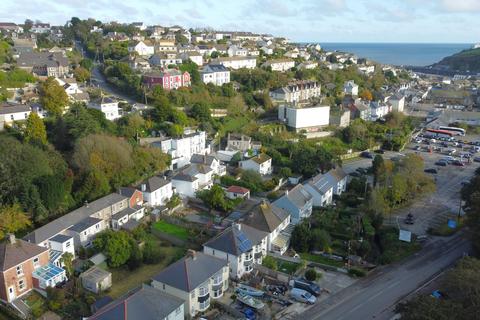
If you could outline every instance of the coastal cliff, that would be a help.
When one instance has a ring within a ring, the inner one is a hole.
[[[447,57],[443,59],[439,62],[431,66],[432,69],[436,69],[438,70],[459,72],[480,73],[480,48],[476,48],[472,49],[468,49]]]

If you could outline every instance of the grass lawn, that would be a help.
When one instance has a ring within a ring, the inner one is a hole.
[[[133,289],[148,281],[155,275],[165,268],[169,264],[171,263],[173,258],[179,255],[183,254],[184,249],[177,247],[172,246],[161,248],[164,258],[157,264],[152,265],[144,264],[137,269],[131,271],[127,268],[109,269],[112,274],[112,286],[107,294],[115,299]]]
[[[189,233],[188,235],[188,230],[180,226],[168,223],[164,221],[161,220],[153,224],[153,228],[157,230],[176,237],[182,240],[186,241],[188,239]]]
[[[307,253],[300,253],[301,258],[308,261],[314,262],[331,266],[336,267],[343,267],[345,262],[333,260],[323,256],[319,255],[315,255]]]
[[[277,259],[278,271],[279,271],[292,275],[300,268],[300,264],[291,262],[284,261],[279,259]]]

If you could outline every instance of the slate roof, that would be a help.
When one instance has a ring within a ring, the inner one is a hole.
[[[31,111],[31,110],[30,106],[16,103],[8,102],[2,102],[4,103],[0,103],[0,114],[1,114],[22,113]]]
[[[132,208],[128,207],[121,211],[114,214],[112,217],[113,220],[119,220],[126,216],[128,216],[136,212],[142,208],[139,206],[134,207],[136,208]]]
[[[252,247],[259,244],[262,240],[268,236],[268,233],[254,228],[249,226],[245,224],[234,224],[215,237],[206,242],[203,246],[234,255],[238,256],[252,249]],[[249,240],[249,244],[244,245],[242,246],[242,234],[245,238]],[[239,230],[237,226],[241,226]]]
[[[32,67],[37,66],[58,67],[60,66],[65,67],[69,66],[68,59],[60,53],[40,52],[25,52],[20,54],[19,58],[17,60],[17,65],[20,67]]]
[[[201,73],[208,73],[223,72],[227,72],[229,71],[226,67],[221,64],[208,64],[210,65],[206,65],[201,71]]]
[[[190,161],[191,163],[200,164],[204,164],[209,166],[217,159],[213,156],[209,155],[196,154],[193,154],[191,157]]]
[[[88,206],[83,206],[33,231],[31,233],[24,237],[24,240],[38,244],[54,236],[64,230],[78,223],[84,219],[95,213],[121,201],[126,198],[126,197],[116,193],[111,194],[89,203]]]
[[[161,178],[157,176],[154,176],[148,179],[141,183],[146,185],[146,192],[151,193],[161,188],[171,182],[163,178]]]
[[[42,247],[32,243],[30,243],[20,239],[16,239],[14,244],[7,241],[0,243],[0,271],[5,271],[38,255],[48,250],[48,248]]]
[[[172,180],[186,181],[191,182],[192,182],[198,179],[198,178],[190,176],[191,175],[180,173],[179,173],[173,177]]]
[[[314,190],[321,194],[326,194],[332,187],[333,189],[334,182],[330,177],[325,174],[318,174],[318,175],[312,178],[308,183]]]
[[[69,230],[79,233],[83,232],[84,231],[102,221],[102,219],[92,217],[88,217],[77,223],[68,229]]]
[[[336,179],[337,183],[344,179],[348,174],[344,171],[342,167],[338,167],[336,168],[331,170],[326,174],[329,174],[334,178]]]
[[[289,194],[285,194],[284,197],[287,197],[290,201],[292,203],[298,208],[303,208],[308,202],[312,200],[312,195],[306,190],[302,184],[299,184],[296,186],[287,193]]]
[[[172,264],[155,276],[154,275],[153,280],[163,283],[183,291],[186,292],[190,292],[198,287],[222,269],[228,265],[228,261],[207,255],[201,252],[195,252],[194,257],[188,255],[176,262]]]
[[[143,284],[142,287],[136,289],[122,297],[102,308],[89,318],[91,320],[138,320],[161,319],[165,319],[178,308],[184,304],[183,300],[172,296],[150,286]]]
[[[288,218],[289,214],[285,210],[267,202],[262,202],[254,207],[250,212],[245,215],[243,223],[259,230],[270,233],[276,229],[284,220]]]
[[[61,234],[59,234],[49,239],[52,241],[60,243],[63,243],[73,238],[70,236],[65,235]]]

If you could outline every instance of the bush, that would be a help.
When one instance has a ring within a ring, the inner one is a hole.
[[[143,259],[144,263],[149,264],[154,264],[158,263],[163,259],[162,254],[159,247],[152,241],[147,241],[145,244],[143,252]]]
[[[270,256],[266,256],[263,260],[262,265],[268,268],[273,270],[277,270],[278,268],[278,264],[276,260],[272,257]]]
[[[365,270],[357,268],[352,268],[348,270],[348,274],[352,276],[359,277],[363,277],[367,275],[367,272]]]
[[[306,270],[305,274],[305,278],[309,281],[313,281],[317,280],[317,279],[319,275],[315,269],[311,268],[307,270]]]

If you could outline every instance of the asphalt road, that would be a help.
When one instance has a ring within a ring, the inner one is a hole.
[[[106,82],[106,80],[102,73],[100,72],[99,65],[97,64],[96,63],[92,69],[91,75],[92,81],[92,87],[99,87],[105,92],[109,94],[122,100],[124,100],[130,104],[136,103],[137,101],[130,96],[126,95],[116,88],[110,84]]]
[[[388,320],[394,316],[393,307],[397,302],[416,290],[446,268],[450,266],[466,252],[470,252],[470,244],[460,233],[449,238],[434,238],[419,252],[405,262],[400,264],[391,265],[377,271],[367,278],[361,280],[309,309],[300,316],[304,319],[339,320],[360,320],[373,319]]]

